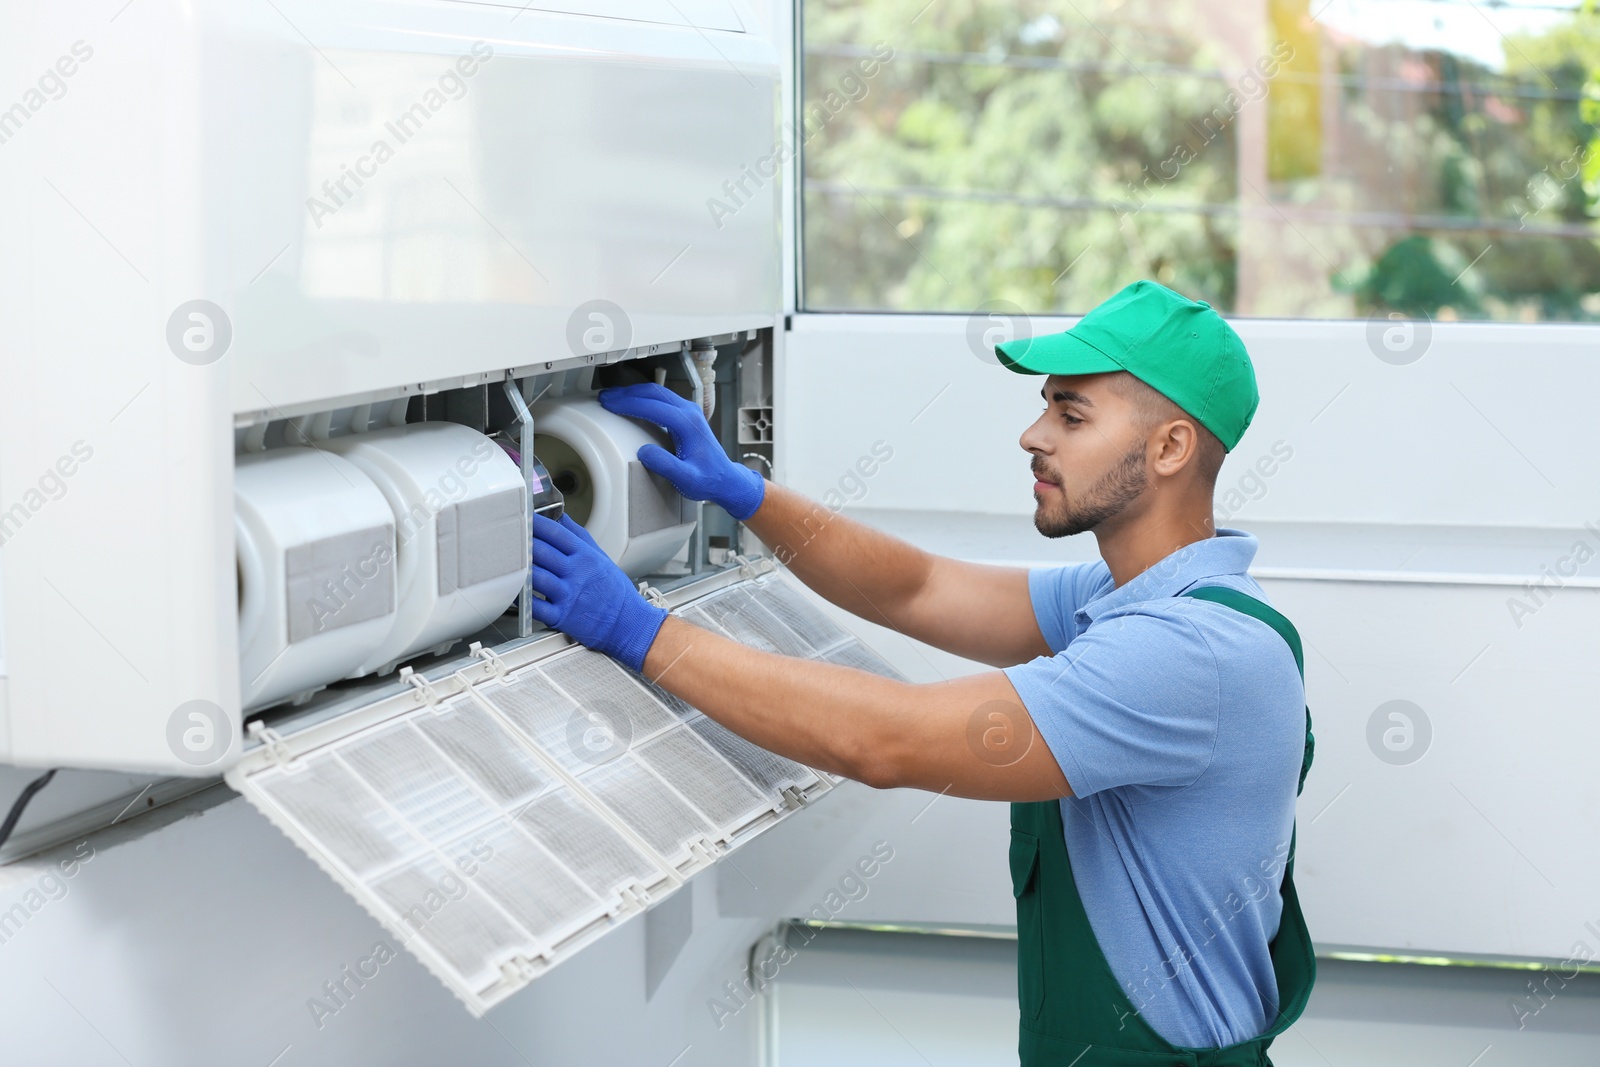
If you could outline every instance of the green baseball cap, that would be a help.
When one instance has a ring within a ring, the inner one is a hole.
[[[1153,281],[1142,280],[1129,285],[1088,312],[1072,329],[1052,335],[1016,339],[996,345],[995,351],[1002,365],[1020,374],[1071,375],[1126,371],[1168,398],[1218,437],[1230,452],[1247,429],[1260,400],[1251,362],[1240,337],[1206,302],[1189,299]]]

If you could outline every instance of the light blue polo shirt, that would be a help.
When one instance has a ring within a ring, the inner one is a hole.
[[[1303,687],[1289,647],[1271,626],[1224,605],[1176,595],[1194,586],[1222,585],[1269,602],[1247,571],[1259,542],[1240,529],[1218,528],[1216,536],[1189,544],[1117,588],[1104,561],[1029,570],[1031,601],[1043,636],[1055,653],[1005,670],[1074,792],[1060,803],[1065,838],[1080,897],[1103,953],[1139,1015],[1166,1040],[1184,1047],[1218,1047],[1259,1036],[1278,1014],[1277,989],[1269,949],[1282,913],[1278,890],[1290,841],[1305,732]]]

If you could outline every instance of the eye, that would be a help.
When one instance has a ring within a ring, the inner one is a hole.
[[[1082,423],[1084,420],[1067,414],[1063,414],[1062,417],[1068,424],[1074,425]]]

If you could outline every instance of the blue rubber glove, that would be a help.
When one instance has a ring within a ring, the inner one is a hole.
[[[647,603],[634,584],[600,548],[584,528],[565,514],[558,522],[543,515],[533,515],[532,588],[547,599],[531,601],[532,616],[546,626],[557,629],[586,646],[612,656],[636,672],[642,672],[644,659],[668,613],[665,609]]]
[[[751,517],[763,501],[766,481],[759,473],[730,459],[710,428],[699,406],[659,384],[647,383],[600,390],[598,400],[605,409],[624,416],[646,420],[663,427],[671,436],[674,452],[651,443],[639,448],[637,458],[646,468],[668,479],[682,495],[693,500],[707,500],[719,505],[740,522]]]

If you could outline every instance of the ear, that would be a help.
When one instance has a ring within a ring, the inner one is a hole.
[[[1162,428],[1156,457],[1152,465],[1152,472],[1160,476],[1169,477],[1194,464],[1199,450],[1199,436],[1196,426],[1188,419],[1178,419],[1165,424]]]

